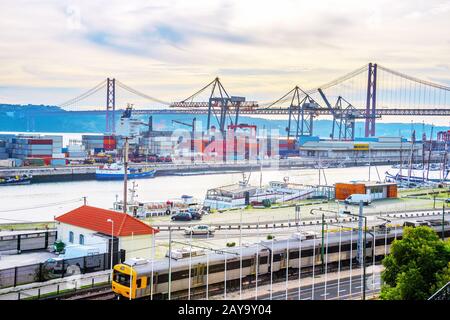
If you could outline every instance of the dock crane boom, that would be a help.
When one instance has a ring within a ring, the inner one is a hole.
[[[318,91],[331,113],[333,117],[332,128],[331,135],[331,139],[334,140],[334,136],[335,126],[337,124],[336,113],[334,108],[332,107],[327,98],[323,92],[321,88],[318,88]]]

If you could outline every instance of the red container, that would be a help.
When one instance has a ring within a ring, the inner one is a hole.
[[[114,136],[104,136],[103,143],[103,145],[104,149],[110,151],[116,149],[116,140]]]
[[[29,139],[28,142],[29,145],[53,145],[53,140],[49,139]]]

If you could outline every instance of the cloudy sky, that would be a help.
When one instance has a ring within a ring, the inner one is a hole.
[[[332,1],[274,0],[201,0],[189,1],[167,0],[102,0],[90,1],[68,0],[1,0],[0,8],[0,102],[57,104],[71,98],[97,84],[107,77],[113,77],[150,95],[169,101],[181,100],[219,75],[229,92],[235,95],[244,95],[253,100],[267,101],[274,100],[297,84],[307,89],[320,85],[373,61],[408,74],[450,86],[450,1],[432,0],[428,1],[410,0],[387,1],[383,0],[364,1],[350,0]]]

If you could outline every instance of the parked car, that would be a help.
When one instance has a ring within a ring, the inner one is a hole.
[[[181,212],[172,216],[171,219],[173,221],[191,221],[192,219],[192,217],[190,213],[186,212]]]
[[[192,211],[194,212],[190,212],[191,216],[193,220],[201,220],[202,218],[202,216],[200,212],[198,211]]]
[[[215,227],[213,227],[206,225],[196,225],[196,226],[185,228],[185,234],[190,235],[202,235],[213,234],[215,231]]]
[[[353,194],[346,198],[344,202],[347,204],[359,204],[361,200],[362,201],[364,205],[369,205],[372,201],[371,196],[366,194]]]
[[[450,198],[447,198],[445,201],[445,203],[450,203]]]

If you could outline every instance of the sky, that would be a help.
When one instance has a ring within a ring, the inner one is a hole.
[[[314,88],[371,62],[423,79],[450,86],[450,1],[386,0],[361,1],[351,0],[331,1],[325,0],[307,1],[279,0],[275,1],[257,0],[200,0],[190,1],[168,0],[89,1],[71,0],[1,0],[0,8],[0,103],[15,103],[58,104],[74,97],[99,83],[108,77],[113,77],[130,86],[165,101],[178,101],[185,98],[218,76],[228,91],[235,95],[246,96],[248,100],[273,101],[298,84],[305,89]]]

